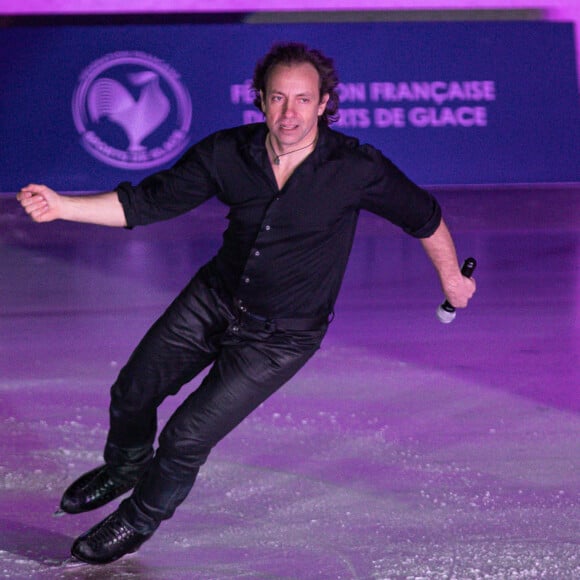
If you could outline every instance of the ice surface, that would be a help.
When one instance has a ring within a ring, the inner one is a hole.
[[[108,514],[112,506],[77,516],[52,517],[64,489],[76,476],[100,463],[106,431],[109,386],[137,340],[205,255],[192,242],[177,250],[172,273],[164,257],[182,230],[157,229],[156,236],[92,229],[90,236],[69,225],[40,229],[19,219],[13,203],[4,199],[0,207],[13,221],[0,239],[2,317],[0,340],[0,578],[274,579],[569,579],[580,578],[578,364],[580,345],[580,282],[577,269],[580,220],[564,221],[547,232],[495,231],[489,223],[458,232],[458,245],[479,258],[477,300],[450,325],[439,324],[433,314],[440,298],[435,280],[415,241],[385,232],[373,221],[363,221],[335,319],[322,349],[311,363],[216,447],[186,502],[138,553],[105,567],[93,567],[71,561],[68,554],[73,539]],[[160,415],[163,423],[186,392],[165,402]],[[567,208],[567,215],[578,215],[579,195]],[[457,222],[461,202],[449,196]],[[519,261],[523,248],[535,260]]]

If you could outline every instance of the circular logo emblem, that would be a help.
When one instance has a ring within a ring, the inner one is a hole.
[[[108,54],[90,64],[81,74],[73,97],[72,108],[74,123],[81,137],[82,144],[91,155],[108,165],[125,169],[141,170],[157,167],[169,161],[183,151],[188,143],[192,115],[191,100],[187,90],[180,81],[180,76],[170,65],[155,57],[139,51],[124,51]]]

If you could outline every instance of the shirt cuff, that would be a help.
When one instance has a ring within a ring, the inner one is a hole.
[[[428,221],[420,228],[415,230],[407,230],[407,233],[416,238],[426,238],[431,236],[436,231],[440,224],[442,219],[442,213],[441,208],[438,202],[434,200],[434,205],[432,214]]]
[[[133,188],[130,182],[121,182],[115,189],[119,200],[123,208],[127,225],[126,228],[131,230],[136,225],[138,225],[137,215],[133,200]]]

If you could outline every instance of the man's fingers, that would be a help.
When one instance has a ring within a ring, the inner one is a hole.
[[[20,197],[20,201],[23,206],[28,206],[32,204],[37,203],[42,198],[29,192],[23,192],[21,196]]]
[[[21,201],[21,205],[26,209],[32,211],[38,208],[44,207],[48,204],[46,200],[43,196],[37,195],[31,196],[23,198]]]
[[[35,195],[21,200],[21,204],[26,213],[35,221],[40,221],[43,215],[47,212],[48,208],[48,204],[46,200],[43,196],[39,195]]]
[[[36,195],[41,194],[48,189],[45,185],[32,184],[28,184],[27,186],[23,187],[17,195],[17,199],[19,200],[32,197]]]
[[[469,298],[471,298],[474,294],[476,291],[476,283],[475,278],[468,278],[469,282],[470,289]]]

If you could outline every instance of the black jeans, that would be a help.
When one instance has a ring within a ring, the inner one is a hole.
[[[153,532],[162,520],[170,518],[192,488],[199,469],[215,445],[257,407],[294,375],[318,349],[327,328],[327,321],[313,321],[313,325],[301,323],[297,327],[316,326],[305,330],[288,329],[292,321],[287,320],[281,329],[276,322],[260,320],[243,313],[220,296],[202,270],[181,293],[143,338],[111,389],[110,428],[105,451],[105,459],[115,479],[138,481],[132,495],[120,504],[121,513],[128,523],[141,533]],[[167,396],[175,393],[209,365],[213,365],[199,387],[176,410],[161,433],[155,455],[153,449],[157,429],[157,409]]]

